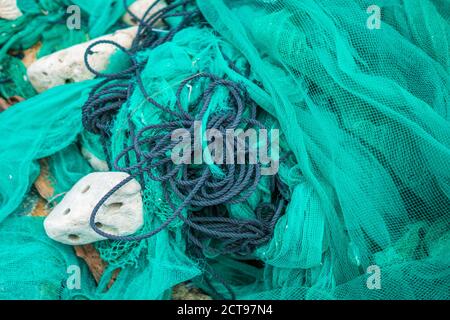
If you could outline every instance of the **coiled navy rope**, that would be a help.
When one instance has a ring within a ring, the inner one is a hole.
[[[153,48],[171,40],[178,31],[192,24],[195,20],[200,21],[199,9],[187,10],[192,1],[184,1],[173,3],[153,14],[148,15],[160,1],[156,1],[145,13],[142,19],[129,12],[134,19],[139,22],[137,35],[129,50],[112,41],[104,40],[95,42],[87,48],[84,58],[87,68],[99,78],[104,79],[93,88],[87,101],[83,107],[82,121],[86,131],[99,135],[108,162],[115,170],[130,173],[129,177],[115,186],[96,204],[90,218],[90,225],[95,232],[111,240],[138,241],[151,237],[165,229],[176,219],[183,220],[188,244],[193,255],[204,258],[204,251],[241,256],[246,256],[271,239],[276,222],[283,213],[287,197],[286,186],[275,176],[273,184],[274,203],[261,203],[256,209],[254,219],[234,219],[225,214],[219,215],[204,214],[210,209],[244,202],[254,193],[261,179],[261,164],[240,164],[204,165],[175,164],[169,155],[178,141],[172,141],[172,132],[177,129],[185,129],[194,137],[195,121],[202,121],[207,129],[215,129],[225,135],[226,129],[265,128],[257,119],[256,104],[252,101],[242,85],[207,72],[195,74],[182,82],[176,92],[176,109],[162,105],[152,98],[146,89],[140,74],[147,61],[137,62],[136,53],[147,48]],[[95,222],[98,211],[113,194],[133,179],[138,179],[143,187],[147,178],[161,183],[165,200],[173,212],[159,227],[144,234],[127,236],[120,236],[107,233],[96,226]],[[136,131],[133,122],[129,119],[128,138],[130,142],[114,160],[110,159],[107,145],[111,138],[111,130],[115,117],[124,103],[128,103],[131,95],[136,88],[141,91],[146,101],[159,110],[168,120],[160,124],[150,125]],[[98,72],[89,65],[89,56],[99,44],[107,44],[115,46],[129,58],[130,65],[126,70],[109,74]],[[184,89],[195,82],[206,89],[200,97],[183,108],[181,96]],[[223,111],[210,112],[210,106],[213,96],[220,88],[228,93],[228,105]],[[181,18],[179,24],[169,30],[156,29],[156,22],[173,17]],[[233,297],[232,289],[209,267],[204,267],[211,275],[223,283]],[[234,71],[241,73],[228,56],[223,57]],[[220,244],[212,249],[203,243],[212,239]],[[247,159],[251,148],[246,145],[244,154]],[[251,69],[247,68],[244,73],[248,77]],[[174,195],[179,201],[175,204],[173,199]],[[238,142],[234,141],[234,148],[238,147]],[[235,149],[233,155],[238,155]]]
[[[145,90],[139,75],[142,68],[146,65],[147,61],[139,63],[135,56],[137,52],[147,48],[153,48],[171,40],[178,31],[188,26],[201,16],[198,9],[190,10],[186,8],[194,2],[191,0],[186,0],[171,4],[150,15],[150,12],[162,1],[156,0],[145,12],[141,20],[129,10],[124,0],[123,3],[128,13],[138,22],[138,27],[137,34],[133,41],[130,49],[125,48],[116,42],[108,40],[100,40],[92,43],[86,50],[84,56],[84,63],[89,71],[99,78],[104,78],[104,80],[97,84],[91,91],[82,111],[82,120],[84,128],[89,132],[100,135],[102,139],[103,150],[107,150],[106,143],[110,137],[110,132],[114,118],[122,105],[129,97],[134,89],[130,79],[137,76],[139,88]],[[94,48],[101,44],[106,44],[114,46],[127,55],[131,63],[131,67],[125,70],[115,73],[108,74],[99,72],[92,67],[89,62],[89,56],[95,52]],[[169,30],[163,30],[156,28],[156,24],[160,21],[178,16],[181,20],[178,24]],[[145,94],[150,103],[157,103],[147,95]],[[165,112],[170,111],[166,107]],[[176,10],[184,10],[179,12]],[[159,107],[164,108],[160,104]]]

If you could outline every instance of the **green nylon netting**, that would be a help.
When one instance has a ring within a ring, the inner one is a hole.
[[[0,19],[0,80],[4,78],[5,82],[0,82],[0,96],[7,98],[16,95],[26,98],[32,97],[36,93],[28,80],[26,74],[26,69],[18,56],[8,54],[13,50],[22,50],[27,49],[41,41],[42,45],[37,56],[39,58],[60,50],[112,32],[125,26],[119,19],[126,13],[121,0],[26,0],[18,0],[17,5],[23,15],[15,20],[8,20]],[[69,29],[66,24],[73,11],[67,12],[67,8],[72,5],[76,5],[81,9],[80,14],[81,21],[79,29]],[[126,2],[130,4],[135,0],[130,0]]]
[[[449,118],[450,96],[450,2],[442,0],[377,1],[383,12],[381,29],[369,30],[366,24],[371,1],[317,0],[216,1],[198,0],[197,4],[210,26],[188,28],[178,33],[173,40],[152,50],[140,52],[137,59],[150,59],[142,74],[146,88],[158,102],[174,107],[177,85],[188,76],[205,70],[244,83],[262,111],[260,120],[267,125],[281,129],[281,150],[293,152],[294,157],[281,162],[279,175],[290,188],[291,200],[284,216],[278,221],[272,241],[259,248],[247,259],[260,261],[251,264],[229,256],[211,257],[209,262],[234,290],[238,299],[450,299],[450,131]],[[35,219],[10,215],[20,205],[38,174],[38,159],[51,156],[51,169],[58,192],[65,192],[82,176],[92,171],[78,154],[80,144],[104,159],[96,138],[82,131],[81,108],[96,80],[55,88],[12,107],[0,115],[2,142],[0,153],[0,228],[11,233],[1,242],[0,254],[9,257],[0,261],[0,285],[3,298],[19,297],[27,288],[31,268],[41,267],[55,272],[37,276],[36,281],[58,287],[68,276],[61,271],[69,261],[67,247],[56,245],[41,231],[42,221],[19,223],[28,232],[32,225],[41,232],[33,232],[33,243],[53,244],[52,250],[31,246],[26,249],[7,245],[21,243],[21,235],[14,233],[18,219]],[[84,275],[86,284],[74,296],[102,299],[166,299],[174,285],[189,280],[207,291],[201,279],[202,264],[187,257],[180,223],[176,221],[156,236],[138,243],[103,241],[95,245],[109,266],[96,289],[91,286],[89,275]],[[126,138],[124,127],[129,115],[137,128],[160,122],[163,116],[146,103],[137,89],[129,102],[123,105],[114,123],[111,154],[114,158],[120,151]],[[149,181],[143,193],[146,219],[142,232],[155,228],[171,214],[161,197],[162,191],[158,183]],[[269,195],[264,178],[253,197],[241,205],[227,208],[233,217],[252,217],[255,203]],[[223,59],[222,52],[239,64],[249,61],[252,75],[246,79],[232,71]],[[381,269],[381,290],[368,290],[366,269],[375,264]],[[30,298],[72,298],[55,292],[30,292]],[[112,69],[125,69],[128,60],[118,53],[111,62]],[[116,268],[122,269],[112,288],[105,290]],[[183,93],[183,100],[198,95],[201,88],[193,86],[192,91]],[[215,96],[214,108],[226,107],[219,91]],[[220,294],[227,295],[223,285],[212,279]],[[28,256],[48,258],[29,263]]]

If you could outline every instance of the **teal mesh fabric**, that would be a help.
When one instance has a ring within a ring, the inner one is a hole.
[[[91,172],[92,170],[85,158],[81,155],[79,147],[75,143],[56,153],[49,158],[49,169],[51,182],[54,187],[54,195],[59,195],[70,190],[75,183],[83,177]]]
[[[259,104],[277,118],[298,163],[290,173],[292,198],[285,216],[278,222],[273,241],[266,247],[259,250],[261,259],[265,261],[267,273],[263,276],[266,294],[260,293],[255,296],[266,298],[411,298],[448,298],[449,256],[441,253],[430,254],[430,246],[447,247],[449,212],[449,170],[442,169],[450,165],[448,112],[449,108],[449,70],[448,63],[449,13],[442,2],[420,1],[391,2],[381,7],[386,17],[379,31],[366,28],[368,2],[364,1],[257,1],[246,3],[231,1],[198,1],[200,8],[215,30],[240,49],[250,63],[265,89],[267,102]],[[384,283],[383,291],[369,291],[365,284],[367,266],[379,263]],[[425,225],[412,239],[406,237],[417,223]],[[243,294],[255,295],[244,287]],[[399,283],[410,284],[399,289]],[[437,239],[431,244],[426,239]],[[256,90],[255,98],[261,95]]]
[[[224,0],[197,0],[197,4],[208,23],[184,29],[163,45],[139,52],[135,58],[146,65],[142,72],[143,84],[154,100],[175,110],[178,84],[193,74],[208,72],[244,85],[258,106],[258,119],[268,127],[281,129],[281,154],[292,153],[280,162],[279,177],[288,186],[290,199],[284,214],[277,222],[272,239],[244,258],[231,255],[205,254],[208,259],[193,259],[187,252],[182,223],[178,220],[152,238],[137,242],[103,241],[94,244],[108,266],[97,288],[87,285],[81,296],[96,299],[169,299],[173,286],[189,280],[209,294],[228,297],[228,291],[218,277],[209,279],[218,292],[212,292],[204,280],[206,261],[235,293],[238,299],[450,299],[450,127],[449,123],[450,93],[450,12],[448,2],[424,0],[380,1],[382,21],[380,30],[367,28],[369,0],[248,1]],[[106,159],[97,136],[85,132],[81,124],[81,107],[97,80],[54,88],[0,113],[0,129],[3,134],[0,153],[0,227],[16,242],[16,224],[10,224],[11,213],[18,208],[38,174],[37,160],[48,156],[58,191],[65,192],[82,176],[92,170],[80,156],[80,145],[101,159]],[[113,160],[130,141],[127,132],[128,120],[138,129],[167,120],[168,116],[150,105],[139,90],[135,90],[130,99],[123,104],[113,122],[108,153]],[[172,211],[162,197],[163,191],[160,182],[147,179],[143,191],[145,222],[138,234],[154,229],[169,217]],[[28,265],[22,252],[3,241],[0,251],[5,257],[0,266],[14,267],[14,273],[0,272],[0,283],[16,283],[15,290],[4,297],[21,296],[28,283],[16,266]],[[268,178],[263,178],[253,196],[243,203],[225,208],[232,218],[254,218],[256,205],[271,196]],[[50,267],[48,278],[53,292],[60,285],[64,263]],[[199,84],[181,92],[182,105],[198,97],[204,88]],[[219,90],[212,98],[211,110],[228,110],[226,95]],[[123,53],[113,56],[110,70],[125,70],[130,62]],[[370,289],[370,271],[375,265],[380,271],[381,289]],[[250,76],[244,77],[231,68],[224,55],[240,67],[250,64]],[[53,294],[35,293],[34,297],[57,297]],[[111,278],[120,269],[114,284],[108,289]],[[37,229],[43,221],[37,219],[33,223]],[[37,254],[40,248],[34,249],[25,255]],[[56,298],[74,298],[63,293]],[[87,273],[83,281],[90,281]]]

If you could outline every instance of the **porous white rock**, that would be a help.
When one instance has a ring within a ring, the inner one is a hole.
[[[129,176],[126,172],[96,172],[88,175],[78,181],[46,218],[44,222],[44,227],[48,236],[54,240],[68,245],[82,245],[106,239],[91,228],[89,221],[94,208],[104,195],[108,193],[112,188]],[[96,216],[96,226],[101,230],[109,234],[125,236],[135,233],[143,224],[143,208],[140,183],[133,179],[113,194],[101,207]]]
[[[64,49],[39,59],[30,66],[27,71],[28,77],[32,85],[38,92],[42,92],[50,88],[67,83],[78,82],[94,78],[94,74],[89,71],[84,63],[84,57],[86,49],[94,42],[100,40],[110,40],[115,42],[126,48],[130,48],[132,42],[136,35],[137,27],[132,27],[123,30],[119,30],[110,35],[100,37],[96,39]],[[92,68],[97,71],[103,71],[108,67],[110,57],[118,48],[110,44],[100,44],[92,48],[93,52],[89,57],[89,63]]]
[[[81,147],[81,152],[83,156],[94,170],[97,171],[105,172],[109,170],[109,168],[107,162],[98,158],[92,153],[90,151],[83,147]]]
[[[142,19],[145,13],[156,1],[157,0],[138,0],[128,7],[128,8],[137,18]],[[130,25],[135,25],[138,23],[137,22],[128,12],[123,16],[122,20],[126,23]],[[148,17],[156,12],[166,6],[165,1],[161,1],[155,5],[151,10],[147,16]],[[155,25],[162,25],[161,21]]]
[[[17,1],[15,0],[0,0],[0,19],[13,20],[14,20],[22,16],[22,12],[20,10],[17,5]]]

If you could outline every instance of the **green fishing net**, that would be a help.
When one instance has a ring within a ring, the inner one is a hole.
[[[33,96],[35,92],[28,80],[20,55],[10,53],[28,49],[40,41],[42,45],[37,56],[39,58],[60,50],[112,32],[120,28],[124,28],[125,24],[120,19],[125,13],[125,8],[122,4],[122,0],[98,0],[94,1],[84,0],[18,0],[17,5],[23,15],[14,20],[8,20],[0,19],[0,96],[7,98],[16,95],[26,98]],[[75,12],[67,9],[74,5],[80,7],[80,28],[68,28],[67,22]],[[134,1],[126,1],[130,4]]]
[[[89,274],[85,264],[80,262],[73,253],[72,249],[66,246],[58,244],[47,237],[44,230],[42,218],[22,216],[9,216],[0,226],[0,237],[2,241],[0,247],[0,256],[1,260],[0,271],[2,275],[0,279],[0,299],[24,299],[28,300],[39,299],[55,300],[60,299],[85,299],[89,297],[84,294],[94,290],[95,286],[94,281],[91,277],[79,277],[80,283],[71,282],[69,277],[72,272],[77,272],[81,274]],[[83,287],[85,291],[78,289]]]
[[[258,119],[268,127],[281,129],[280,151],[289,155],[280,162],[279,177],[288,186],[290,199],[285,212],[278,221],[271,239],[244,259],[229,255],[208,256],[207,263],[223,279],[210,278],[215,294],[205,282],[206,263],[187,254],[182,222],[176,220],[155,236],[139,242],[100,241],[95,246],[108,266],[96,288],[88,272],[84,272],[82,289],[71,292],[64,287],[67,266],[72,264],[84,266],[67,247],[51,241],[42,230],[42,218],[13,216],[39,174],[38,159],[49,157],[53,181],[58,193],[65,193],[80,178],[93,170],[79,153],[83,147],[102,160],[107,160],[97,136],[82,130],[81,109],[98,80],[60,86],[18,104],[0,114],[2,145],[0,149],[0,235],[4,238],[0,251],[0,298],[67,299],[81,297],[91,299],[169,299],[174,285],[188,281],[212,294],[228,297],[227,283],[238,299],[450,299],[450,265],[450,2],[442,0],[377,1],[383,15],[380,29],[367,28],[368,8],[373,1],[350,0],[263,0],[248,1],[230,0],[197,0],[198,7],[208,23],[183,29],[167,43],[137,53],[136,60],[146,64],[141,75],[146,89],[157,102],[175,109],[177,88],[182,81],[193,74],[207,71],[242,84],[259,107]],[[129,137],[126,129],[131,121],[137,129],[164,121],[167,116],[151,106],[137,89],[129,101],[123,104],[114,120],[109,155],[113,159],[121,152]],[[171,209],[163,198],[160,182],[147,180],[143,192],[145,223],[140,234],[157,227],[171,215]],[[270,197],[269,181],[263,177],[254,194],[246,202],[226,207],[233,218],[253,218],[256,204]],[[110,62],[110,70],[124,70],[129,67],[129,59],[119,51]],[[210,107],[217,111],[228,109],[225,93],[218,90]],[[205,88],[194,85],[180,94],[182,101],[195,100]],[[370,271],[375,265],[380,271],[380,288],[369,288]],[[227,58],[239,66],[250,65],[250,75],[245,77],[231,68]],[[34,246],[18,247],[31,233]],[[108,285],[119,268],[117,279],[108,290]],[[39,283],[35,289],[28,291],[29,283]],[[37,274],[36,268],[48,270],[47,274]]]

